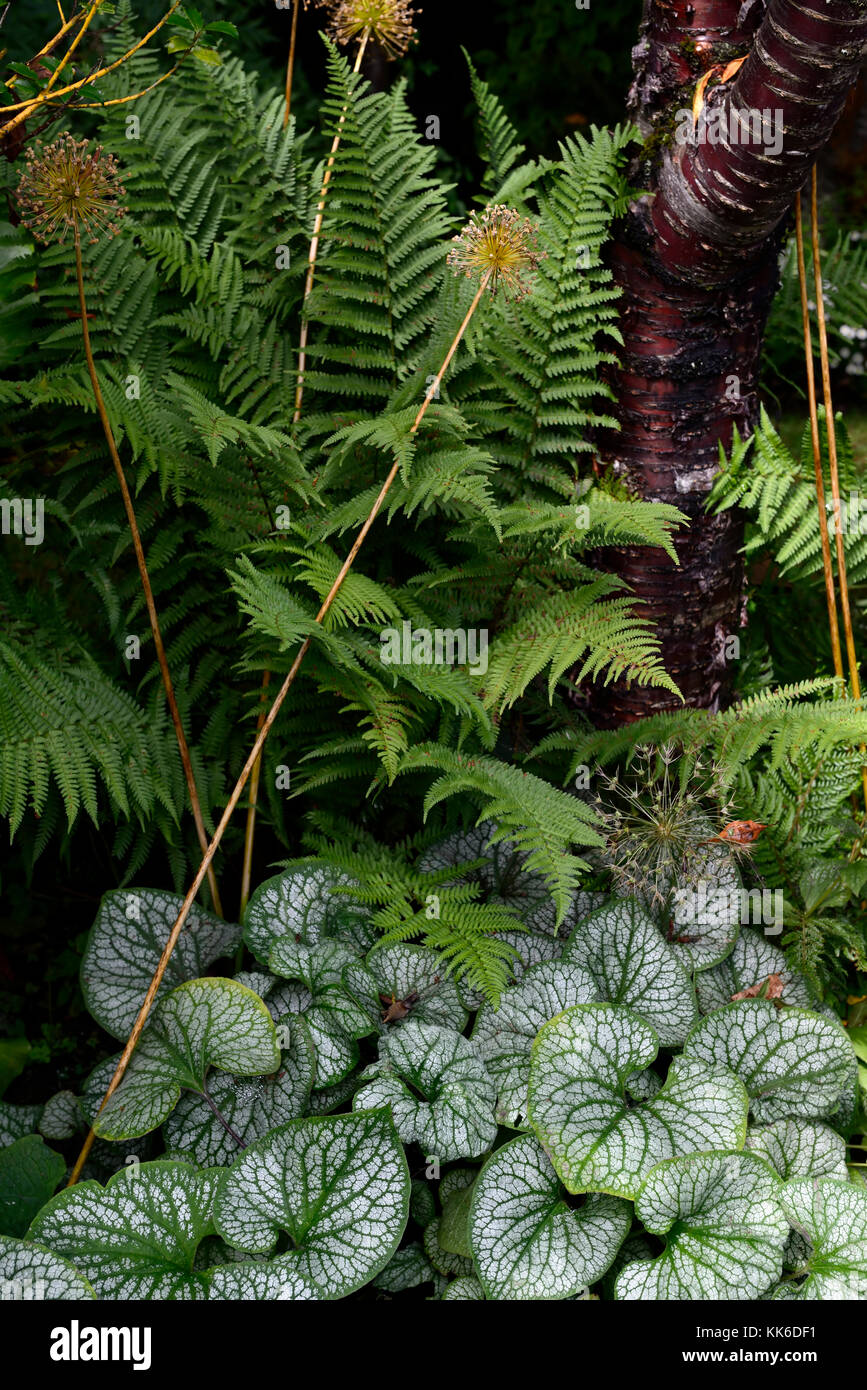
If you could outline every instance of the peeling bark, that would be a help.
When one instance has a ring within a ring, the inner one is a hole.
[[[646,0],[640,40],[633,53],[635,77],[630,96],[631,113],[651,143],[664,146],[650,173],[650,193],[633,204],[611,253],[612,270],[623,291],[621,365],[611,375],[620,430],[600,440],[600,457],[643,498],[673,502],[690,516],[691,526],[677,541],[679,568],[659,551],[631,547],[610,556],[607,564],[629,583],[662,638],[664,662],[690,706],[717,708],[729,697],[734,669],[725,647],[746,619],[739,549],[743,531],[735,513],[709,518],[703,508],[718,461],[718,445],[730,446],[733,424],[748,434],[758,421],[757,377],[765,323],[777,282],[777,260],[792,202],[836,124],[867,50],[867,6],[850,0],[769,0]],[[691,98],[701,72],[748,54],[733,83],[707,88],[705,112],[719,134],[719,142],[663,143]],[[601,725],[628,721],[677,704],[668,692],[619,684],[594,694],[593,716]],[[748,112],[769,112],[771,140],[758,142]],[[773,137],[775,120],[781,120],[780,141]]]

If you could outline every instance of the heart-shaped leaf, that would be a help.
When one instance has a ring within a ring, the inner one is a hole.
[[[88,939],[81,966],[81,985],[88,1011],[112,1037],[126,1041],[183,903],[182,897],[159,890],[137,889],[109,892],[103,898]],[[212,917],[193,905],[169,962],[157,996],[158,1001],[181,983],[203,976],[215,960],[233,953],[240,939],[240,927]]]
[[[446,1249],[440,1242],[439,1236],[442,1218],[437,1217],[424,1228],[423,1239],[424,1250],[433,1267],[442,1275],[472,1275],[474,1271],[473,1260]]]
[[[66,1164],[62,1156],[48,1147],[39,1135],[29,1135],[0,1150],[0,1235],[19,1237],[24,1235],[35,1215],[54,1193],[66,1173]]]
[[[410,1179],[405,1156],[387,1111],[381,1110],[360,1114],[292,1121],[252,1144],[221,1178],[214,1206],[215,1224],[220,1235],[236,1249],[267,1254],[273,1249],[281,1230],[288,1234],[294,1248],[267,1266],[256,1266],[249,1275],[255,1282],[257,1269],[307,1290],[318,1299],[339,1299],[361,1287],[388,1264],[404,1231],[408,1215]],[[215,1287],[224,1293],[227,1280],[220,1280]]]
[[[72,1091],[65,1090],[56,1093],[45,1103],[39,1122],[39,1131],[46,1139],[60,1141],[70,1138],[82,1127],[83,1120],[78,1099]]]
[[[785,1119],[764,1127],[753,1127],[748,1130],[746,1147],[769,1163],[783,1180],[828,1176],[847,1181],[846,1148],[842,1137],[826,1125],[797,1119]]]
[[[686,1042],[683,1055],[708,1065],[723,1065],[740,1075],[751,1099],[753,1114],[763,1124],[791,1116],[825,1118],[837,1108],[841,1093],[850,1085],[856,1071],[856,1058],[843,1028],[837,1023],[804,1010],[778,1007],[771,1001],[752,999],[726,1005],[701,1020]]]
[[[479,1281],[473,1275],[464,1275],[453,1279],[446,1287],[441,1296],[441,1301],[484,1301],[484,1291]]]
[[[0,1149],[27,1135],[36,1131],[42,1112],[42,1105],[16,1105],[11,1103],[0,1101]]]
[[[477,867],[459,875],[455,880],[478,884],[482,888],[485,900],[512,908],[526,928],[536,932],[555,934],[557,927],[557,909],[542,873],[526,869],[529,855],[516,849],[508,840],[493,841],[499,830],[493,821],[487,821],[468,830],[455,833],[423,854],[418,861],[419,871],[430,874],[453,866],[458,870],[476,861],[483,861]]]
[[[347,966],[342,977],[347,990],[368,1008],[377,1024],[398,1025],[407,1017],[462,1031],[467,1021],[467,1013],[461,1001],[454,978],[445,974],[442,957],[430,948],[404,943],[378,945],[369,951],[363,967]]]
[[[270,1075],[239,1078],[225,1073],[216,1073],[207,1081],[211,1105],[201,1096],[191,1092],[184,1093],[163,1127],[168,1147],[190,1154],[200,1166],[228,1166],[240,1152],[239,1139],[247,1145],[282,1124],[303,1114],[309,1097],[314,1075],[315,1054],[304,1019],[297,1018],[282,1026],[285,1042],[278,1071]]]
[[[625,1094],[628,1078],[655,1060],[658,1040],[649,1025],[630,1011],[608,1004],[572,1007],[542,1027],[532,1049],[529,1094],[529,1120],[569,1192],[600,1191],[631,1198],[652,1166],[674,1155],[722,1147],[737,1148],[744,1143],[748,1100],[740,1080],[725,1068],[679,1058],[672,1060],[665,1084],[649,1102],[631,1108]]]
[[[807,985],[803,978],[791,968],[784,953],[763,935],[753,928],[744,928],[740,933],[730,953],[723,962],[709,970],[701,972],[696,979],[696,991],[701,1012],[709,1013],[732,1002],[735,995],[758,986],[768,987],[769,979],[780,991],[776,996],[788,1005],[810,1008],[813,1002]]]
[[[591,914],[575,930],[564,948],[563,958],[586,967],[597,985],[597,998],[629,1008],[652,1026],[661,1045],[681,1044],[697,1020],[697,1006],[689,972],[680,959],[675,948],[664,941],[653,921],[636,900],[615,901]]]
[[[144,1135],[162,1123],[177,1103],[182,1089],[207,1094],[206,1074],[211,1067],[246,1076],[275,1072],[281,1064],[273,1020],[261,998],[234,980],[207,978],[182,984],[161,1002],[143,1033],[123,1080],[93,1123],[96,1134],[111,1141]]]
[[[383,1271],[374,1278],[373,1283],[374,1287],[387,1292],[396,1293],[434,1281],[435,1272],[419,1242],[414,1242],[404,1248],[397,1251]]]
[[[595,1001],[598,997],[595,983],[589,972],[578,964],[564,961],[543,963],[529,968],[515,986],[504,991],[497,1011],[488,1003],[479,1010],[473,1030],[472,1036],[498,1089],[496,1116],[498,1122],[513,1128],[526,1127],[531,1044],[543,1024],[570,1006]]]
[[[777,1290],[774,1297],[810,1301],[867,1300],[867,1188],[828,1177],[808,1180],[802,1179],[784,1184],[781,1195],[782,1208],[791,1224],[804,1238],[805,1261],[792,1275],[792,1281]]]
[[[350,997],[343,985],[342,976],[345,967],[356,960],[352,950],[339,942],[325,939],[312,946],[290,940],[279,940],[271,952],[270,967],[276,974],[303,985],[309,994],[310,1002],[304,1006],[303,1013],[316,1053],[316,1084],[318,1089],[327,1088],[342,1080],[355,1066],[359,1059],[358,1039],[376,1031],[378,1025],[358,1002]]]
[[[636,1197],[636,1214],[650,1233],[668,1236],[664,1252],[653,1261],[642,1260],[626,1265],[615,1281],[615,1298],[630,1300],[740,1300],[761,1298],[779,1277],[788,1226],[779,1201],[781,1182],[767,1164],[752,1154],[707,1153],[672,1159],[653,1168]]]
[[[92,1285],[98,1298],[122,1300],[147,1299],[199,1299],[207,1296],[208,1274],[193,1271],[198,1242],[212,1232],[211,1207],[218,1172],[198,1172],[184,1164],[153,1162],[120,1171],[104,1187],[92,1180],[62,1191],[35,1217],[28,1238],[69,1259]]]
[[[615,1257],[630,1228],[632,1217],[630,1205],[618,1198],[593,1193],[578,1210],[568,1204],[555,1171],[535,1137],[521,1136],[497,1150],[485,1164],[475,1185],[470,1220],[470,1237],[478,1274],[488,1298],[508,1300],[566,1299],[603,1276]]]
[[[251,896],[244,917],[244,940],[259,960],[266,965],[272,949],[281,940],[299,941],[311,946],[327,937],[337,938],[361,953],[372,944],[375,934],[369,923],[369,912],[348,892],[355,886],[352,879],[327,865],[304,863],[265,881]]]
[[[43,1301],[93,1299],[97,1296],[88,1281],[70,1262],[42,1246],[0,1235],[0,1299],[19,1301]]]
[[[496,1088],[475,1045],[455,1031],[410,1020],[403,1027],[380,1038],[380,1061],[367,1069],[362,1078],[364,1084],[354,1096],[353,1107],[356,1111],[390,1105],[399,1135],[405,1144],[417,1142],[426,1154],[445,1162],[481,1155],[494,1141],[497,1127],[494,1115]]]
[[[738,872],[724,847],[714,843],[694,847],[690,858],[688,884],[670,884],[671,894],[670,917],[665,935],[690,972],[707,970],[726,958],[733,946],[748,905]],[[708,837],[712,835],[712,828],[708,825]]]

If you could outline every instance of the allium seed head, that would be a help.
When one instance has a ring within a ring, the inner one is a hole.
[[[367,31],[390,60],[405,55],[415,36],[414,17],[421,12],[403,0],[339,0],[331,8],[330,24],[331,32],[338,43],[346,45]]]
[[[491,205],[481,213],[473,212],[463,231],[453,239],[454,245],[447,258],[448,265],[457,273],[463,272],[467,277],[490,275],[489,287],[494,295],[502,284],[507,294],[516,299],[530,293],[530,287],[525,278],[527,274],[536,270],[544,254],[538,250],[537,233],[531,221],[503,205]]]
[[[88,141],[77,141],[68,132],[38,153],[31,148],[26,155],[27,166],[17,189],[17,199],[24,223],[39,241],[64,240],[68,228],[76,226],[96,241],[96,232],[112,236],[119,231],[119,220],[126,212],[121,203],[125,191],[120,183],[117,162],[98,146],[90,150]]]

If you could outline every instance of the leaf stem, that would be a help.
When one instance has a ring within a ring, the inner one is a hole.
[[[222,1114],[211,1097],[207,1087],[206,1081],[203,1080],[201,1094],[214,1115],[232,1139],[238,1144],[241,1149],[246,1149],[247,1144],[241,1137],[232,1127]]]

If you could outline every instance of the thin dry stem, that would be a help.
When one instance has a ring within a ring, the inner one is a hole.
[[[814,165],[811,180],[811,228],[822,379],[828,441],[829,467],[835,518],[835,537],[841,605],[851,686],[854,700],[860,702],[861,688],[851,615],[842,520],[835,421],[830,376],[830,366],[824,304],[818,214],[817,171]],[[867,811],[867,761],[862,767],[862,788]],[[859,750],[867,756],[867,749],[863,744]]]
[[[801,192],[796,195],[796,238],[808,395],[818,512],[831,643],[835,673],[839,679],[844,680],[844,674],[828,528],[823,469],[822,465],[811,329],[810,323],[804,251]]]
[[[261,764],[261,754],[255,762],[251,776],[249,801],[246,826],[239,913],[239,919],[243,919],[250,893],[253,854]],[[270,683],[271,671],[266,669],[263,676],[260,702],[262,707],[257,722],[257,734],[260,732],[266,715],[266,693]]]
[[[298,16],[301,0],[294,0],[290,40],[290,46],[288,58],[285,91],[285,103],[283,125],[285,129],[288,125],[290,115],[297,33]]]

